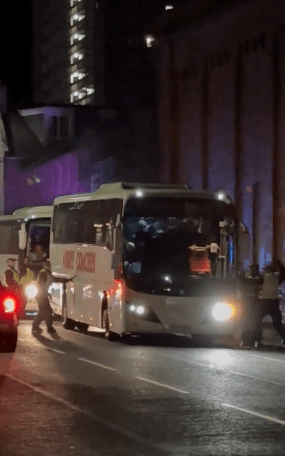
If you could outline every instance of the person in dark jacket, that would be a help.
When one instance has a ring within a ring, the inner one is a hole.
[[[262,283],[262,277],[259,271],[259,264],[252,264],[249,271],[241,280],[240,285],[242,297],[244,304],[244,322],[242,336],[240,345],[245,346],[249,345],[252,346],[261,340],[262,336],[262,328],[259,321],[260,306],[259,299],[259,293],[260,287]]]
[[[53,317],[52,310],[49,299],[48,290],[50,284],[52,280],[52,276],[50,271],[51,267],[50,260],[45,260],[43,269],[39,272],[38,279],[38,286],[39,290],[36,298],[38,302],[39,310],[37,315],[33,323],[32,330],[33,333],[38,333],[42,331],[39,325],[44,319],[46,324],[48,332],[52,333],[56,332],[53,326]]]

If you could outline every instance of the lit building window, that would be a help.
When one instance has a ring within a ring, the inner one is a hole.
[[[81,53],[75,52],[71,57],[71,64],[72,64],[77,61],[79,61],[83,59],[83,54]]]
[[[174,8],[173,5],[166,5],[165,8],[165,10],[172,10]]]
[[[71,44],[72,46],[74,42],[77,41],[81,41],[85,38],[85,34],[81,33],[74,33],[71,37]]]
[[[70,21],[72,27],[74,24],[79,22],[83,20],[85,16],[85,15],[74,14],[71,18]]]
[[[155,39],[151,36],[149,35],[145,37],[146,46],[148,47],[152,47],[152,45]]]
[[[86,75],[85,72],[75,72],[71,74],[70,79],[71,84],[72,84],[78,80],[82,80]]]

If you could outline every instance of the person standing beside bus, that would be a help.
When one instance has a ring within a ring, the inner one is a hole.
[[[39,273],[38,280],[38,284],[39,290],[36,298],[38,303],[39,309],[38,313],[33,323],[32,328],[32,333],[37,333],[42,331],[39,325],[44,320],[45,320],[48,332],[51,333],[57,332],[53,326],[53,319],[52,310],[49,299],[48,290],[49,286],[52,281],[51,266],[50,261],[47,259],[44,263],[44,267]]]
[[[261,342],[262,336],[262,328],[259,316],[261,305],[259,298],[259,293],[263,280],[259,270],[259,264],[252,264],[250,267],[250,271],[246,273],[240,281],[240,290],[243,298],[245,314],[244,313],[243,331],[240,345],[241,347],[254,345],[257,346]]]
[[[5,272],[5,278],[7,286],[12,289],[16,289],[20,287],[20,275],[18,271],[15,268],[16,259],[10,257],[7,261],[7,268]]]
[[[282,316],[281,311],[279,305],[279,286],[284,280],[284,267],[280,261],[281,260],[277,260],[275,264],[268,265],[264,269],[263,279],[263,283],[261,287],[260,296],[259,296],[261,305],[260,308],[260,315],[259,319],[261,323],[265,315],[270,315],[272,319],[273,325],[275,329],[279,334],[282,339],[282,345],[285,346],[285,327],[282,322]]]

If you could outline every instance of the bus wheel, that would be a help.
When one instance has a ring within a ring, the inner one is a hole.
[[[88,330],[89,325],[84,323],[78,322],[77,321],[76,325],[78,329],[82,332],[87,332]]]
[[[102,317],[103,323],[103,327],[105,330],[105,338],[109,340],[109,341],[113,341],[117,339],[118,339],[118,335],[110,330],[109,328],[109,324],[108,309],[104,308]]]
[[[67,310],[67,306],[66,301],[63,305],[62,312],[62,326],[66,329],[71,330],[75,328],[75,322],[71,319],[68,318]]]

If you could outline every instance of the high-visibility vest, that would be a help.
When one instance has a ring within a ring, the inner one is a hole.
[[[211,265],[210,261],[208,257],[208,253],[206,248],[194,247],[191,250],[189,262],[190,269],[192,273],[198,273],[202,274],[205,273],[209,274],[211,271]]]
[[[20,280],[20,283],[22,287],[23,287],[29,283],[33,281],[34,281],[34,275],[31,269],[29,268],[27,268],[26,273]]]

